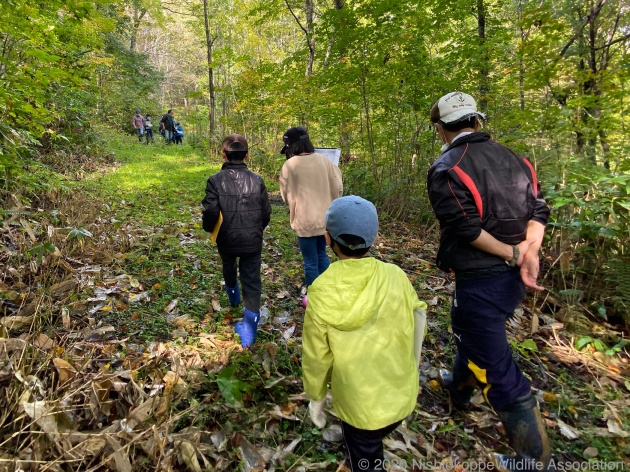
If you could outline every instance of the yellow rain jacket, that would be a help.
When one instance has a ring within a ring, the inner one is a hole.
[[[305,390],[312,400],[322,400],[327,392],[327,382],[330,380],[334,411],[345,422],[357,428],[369,430],[379,429],[403,419],[414,410],[418,393],[418,365],[414,352],[414,343],[418,358],[425,329],[424,322],[426,303],[421,302],[404,272],[397,266],[369,258],[348,259],[335,262],[308,288],[308,303],[304,322],[302,364]],[[423,315],[418,327],[421,336],[419,340],[414,339],[414,310]]]

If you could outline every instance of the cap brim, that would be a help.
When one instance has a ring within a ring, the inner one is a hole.
[[[280,151],[281,154],[286,154],[287,146],[288,145],[284,145],[282,149]]]
[[[446,124],[450,124],[465,120],[473,116],[478,116],[485,120],[485,114],[476,111],[464,110],[460,110],[462,111],[457,111],[450,114],[445,118],[441,118],[440,121]]]

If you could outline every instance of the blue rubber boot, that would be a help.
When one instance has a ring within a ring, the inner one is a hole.
[[[228,295],[228,296],[231,306],[235,307],[239,305],[241,302],[241,297],[238,282],[237,282],[235,286],[236,287],[229,287],[226,283],[225,285],[225,289]]]
[[[236,333],[238,333],[241,339],[241,343],[243,347],[251,346],[255,341],[260,314],[252,312],[245,307],[243,321],[236,323],[235,328]]]

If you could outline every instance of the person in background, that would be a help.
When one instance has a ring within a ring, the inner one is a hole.
[[[326,251],[325,230],[325,214],[332,201],[342,195],[343,188],[341,172],[326,156],[316,153],[306,129],[302,127],[292,127],[283,134],[284,147],[280,151],[287,159],[282,168],[279,181],[281,197],[289,206],[291,228],[296,232],[304,266],[305,284],[307,289],[318,276],[328,268],[330,261]],[[301,303],[306,306],[307,299],[305,295]]]
[[[153,133],[153,125],[151,121],[151,115],[147,113],[145,116],[144,121],[144,126],[146,138],[146,143],[148,146],[149,142],[149,141],[154,142]]]
[[[539,269],[539,253],[550,211],[543,197],[534,168],[529,161],[493,140],[488,133],[478,131],[480,122],[485,116],[477,111],[476,102],[469,94],[454,92],[443,96],[432,107],[430,117],[443,143],[442,153],[429,169],[427,183],[430,202],[440,225],[440,243],[436,263],[441,270],[454,272],[456,284],[451,307],[451,323],[457,349],[452,371],[440,370],[440,378],[449,395],[451,408],[468,410],[474,387],[481,386],[486,400],[494,409],[502,421],[515,457],[498,456],[504,469],[545,471],[550,461],[550,449],[544,424],[529,383],[514,360],[507,338],[506,321],[523,299],[527,287],[542,290],[536,281]]]
[[[175,125],[174,115],[172,110],[168,110],[168,112],[161,117],[160,124],[160,130],[164,137],[167,144],[169,144],[174,141]]]
[[[202,202],[203,208],[202,220],[204,231],[212,232],[221,215],[223,219],[216,240],[218,251],[222,261],[226,292],[232,306],[238,306],[241,301],[238,279],[239,274],[242,287],[244,311],[243,321],[236,324],[235,331],[240,335],[242,347],[251,346],[255,341],[260,314],[261,296],[261,256],[263,240],[263,231],[270,221],[271,209],[265,184],[262,178],[248,169],[244,161],[248,156],[248,144],[246,139],[238,134],[231,134],[224,139],[221,152],[224,162],[220,171],[207,179],[206,195]]]
[[[310,288],[303,329],[302,367],[305,392],[310,397],[309,412],[313,423],[321,429],[326,425],[325,404],[328,382],[331,386],[333,409],[342,422],[343,437],[348,447],[352,472],[386,470],[383,454],[383,438],[397,428],[403,419],[414,411],[419,393],[418,367],[426,326],[426,303],[419,300],[415,290],[405,274],[399,267],[367,256],[378,234],[378,217],[374,204],[358,196],[345,196],[333,201],[325,216],[326,228],[325,239],[339,259],[314,281]]]
[[[182,125],[178,122],[175,123],[174,141],[176,145],[179,144],[183,144],[183,141],[184,133]]]
[[[144,130],[144,118],[141,114],[139,109],[136,109],[135,114],[133,117],[132,122],[133,126],[136,130],[139,141],[140,142],[142,142],[143,138]]]

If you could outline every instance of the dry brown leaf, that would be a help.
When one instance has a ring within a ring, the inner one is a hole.
[[[180,441],[177,445],[178,451],[187,467],[188,470],[195,472],[202,472],[202,469],[197,458],[197,452],[194,446],[190,442],[186,441]]]
[[[112,457],[115,463],[115,470],[118,472],[132,472],[132,467],[127,454],[125,450],[121,444],[114,438],[110,436],[107,436],[107,442],[113,453]]]
[[[2,326],[8,330],[17,330],[31,325],[34,316],[25,316],[17,315],[15,316],[8,316],[0,318],[0,326]]]
[[[218,299],[217,298],[213,298],[211,301],[211,305],[214,312],[220,312],[222,308]]]
[[[49,350],[54,348],[55,346],[55,342],[49,337],[46,334],[42,333],[33,341],[33,345],[38,348],[45,350]]]
[[[172,371],[168,371],[165,375],[163,379],[167,389],[173,389],[174,392],[178,394],[183,394],[188,390],[188,386],[185,381],[181,377],[181,376],[176,373]]]
[[[236,433],[234,440],[235,444],[238,446],[242,459],[247,462],[247,465],[252,468],[259,468],[263,469],[266,464],[264,459],[255,447],[243,436],[239,433]]]
[[[171,313],[176,307],[179,301],[179,299],[174,299],[168,304],[164,311],[167,313]]]
[[[148,399],[140,405],[133,410],[129,416],[126,422],[126,426],[132,430],[139,424],[143,422],[149,418],[153,409],[159,405],[160,400],[160,396],[156,395],[156,396]]]
[[[54,358],[53,363],[57,369],[59,375],[59,379],[61,383],[63,383],[71,379],[75,376],[77,372],[75,368],[71,364],[64,360],[60,358]]]
[[[0,353],[9,353],[15,351],[23,350],[28,344],[24,339],[16,338],[10,338],[8,339],[0,339]]]
[[[73,448],[72,451],[76,457],[84,456],[95,456],[99,455],[108,442],[104,436],[95,436],[87,439]]]
[[[35,421],[38,426],[54,441],[59,444],[60,436],[58,430],[57,423],[53,412],[54,406],[44,401],[38,401],[32,402],[22,401],[21,405],[26,414]]]
[[[581,433],[574,428],[559,419],[556,419],[561,435],[570,440],[574,440],[580,437]]]
[[[70,293],[74,291],[77,285],[73,278],[68,279],[60,282],[53,285],[49,288],[51,294],[53,298],[58,299],[62,299],[67,297]]]

